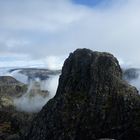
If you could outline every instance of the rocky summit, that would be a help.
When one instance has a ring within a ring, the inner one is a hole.
[[[77,49],[76,51],[70,54],[66,60],[62,69],[62,73],[59,80],[59,85],[57,91],[56,96],[48,102],[38,114],[34,120],[29,132],[25,137],[26,140],[94,140],[107,138],[121,140],[140,140],[140,96],[136,88],[130,85],[122,79],[122,71],[116,58],[112,55],[108,53],[94,52],[88,49]]]

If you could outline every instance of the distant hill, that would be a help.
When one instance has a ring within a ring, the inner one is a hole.
[[[41,80],[45,80],[49,78],[50,75],[57,75],[61,73],[61,70],[51,70],[47,69],[33,68],[17,68],[15,69],[10,69],[9,72],[11,73],[18,70],[18,72],[27,76],[29,80],[32,79],[33,79],[37,78]]]
[[[123,72],[123,76],[125,80],[130,81],[138,78],[140,74],[140,69],[136,68],[127,68],[129,69],[125,69]]]
[[[10,76],[0,76],[0,86],[4,86],[4,85],[8,86],[13,85],[22,85],[24,84],[20,82],[14,78]]]

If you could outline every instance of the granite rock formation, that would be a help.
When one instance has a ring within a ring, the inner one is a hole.
[[[104,138],[108,138],[120,140],[136,140],[140,139],[140,96],[136,88],[130,85],[122,79],[122,71],[116,58],[112,55],[108,53],[93,52],[93,51],[86,49],[77,49],[75,52],[71,53],[69,57],[66,60],[62,69],[62,73],[59,80],[59,85],[57,91],[56,96],[48,102],[38,114],[34,120],[29,132],[25,138],[27,140],[90,140],[94,140]]]

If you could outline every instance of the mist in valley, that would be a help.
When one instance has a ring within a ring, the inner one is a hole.
[[[3,22],[0,25],[0,66],[1,68],[0,75],[8,75],[13,77],[24,84],[28,84],[28,90],[24,95],[19,98],[14,100],[17,109],[25,111],[37,111],[41,109],[43,105],[47,103],[48,100],[54,97],[58,84],[59,75],[55,76],[51,76],[46,80],[36,79],[30,82],[27,75],[20,74],[20,69],[9,73],[7,67],[29,68],[30,67],[44,68],[52,70],[61,70],[65,59],[70,55],[68,54],[78,48],[88,48],[94,51],[109,52],[113,54],[119,61],[122,69],[136,68],[140,68],[139,55],[140,50],[139,48],[140,44],[139,40],[140,30],[140,6],[140,1],[136,0],[121,0],[115,1],[109,0],[101,1],[96,5],[90,5],[76,2],[75,0],[49,0],[45,1],[43,0],[39,1],[35,0],[24,0],[24,3],[15,0],[11,1],[0,1],[0,14],[1,18]],[[43,96],[38,94],[30,97],[30,92],[34,87],[35,82],[38,82],[41,91],[48,91],[48,94]],[[134,79],[126,79],[126,81],[140,89],[140,74],[138,71],[138,76]]]
[[[28,112],[36,112],[40,111],[45,104],[52,98],[54,97],[57,89],[58,83],[59,75],[55,76],[51,76],[48,80],[42,81],[33,81],[29,83],[27,92],[23,94],[20,98],[16,98],[14,99],[14,103],[17,109],[18,110]],[[43,94],[43,96],[41,92],[45,92]]]
[[[36,112],[40,111],[43,106],[52,98],[54,97],[57,89],[59,76],[61,74],[52,75],[48,75],[48,78],[43,80],[35,77],[32,77],[32,79],[25,75],[20,73],[20,70],[16,70],[14,71],[7,75],[9,75],[13,77],[19,81],[29,86],[28,87],[28,88],[25,94],[24,92],[23,95],[20,97],[12,99],[14,100],[14,105],[15,105],[17,110],[28,112]]]

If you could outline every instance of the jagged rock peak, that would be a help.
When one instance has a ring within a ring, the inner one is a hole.
[[[101,83],[109,81],[109,79],[112,80],[112,76],[115,76],[119,78],[122,78],[122,71],[120,67],[117,59],[112,55],[108,53],[104,52],[103,53],[99,52],[94,52],[88,49],[78,49],[72,53],[71,53],[69,57],[66,60],[62,69],[62,75],[60,76],[60,80],[57,94],[64,92],[69,92],[68,90],[72,90],[72,92],[78,90],[84,90],[87,92],[88,89],[89,91],[89,86],[94,83],[96,82],[97,84],[100,80]],[[68,91],[61,91],[63,90],[67,90]]]
[[[111,138],[119,140],[128,140],[140,139],[140,97],[136,88],[129,85],[124,81],[122,79],[122,71],[116,58],[112,55],[108,53],[94,52],[88,49],[77,49],[75,52],[71,53],[69,57],[66,60],[62,69],[62,73],[59,80],[59,84],[56,96],[47,103],[36,117],[28,134],[25,138],[27,140],[82,140],[88,139],[89,140],[94,140],[102,138]]]

